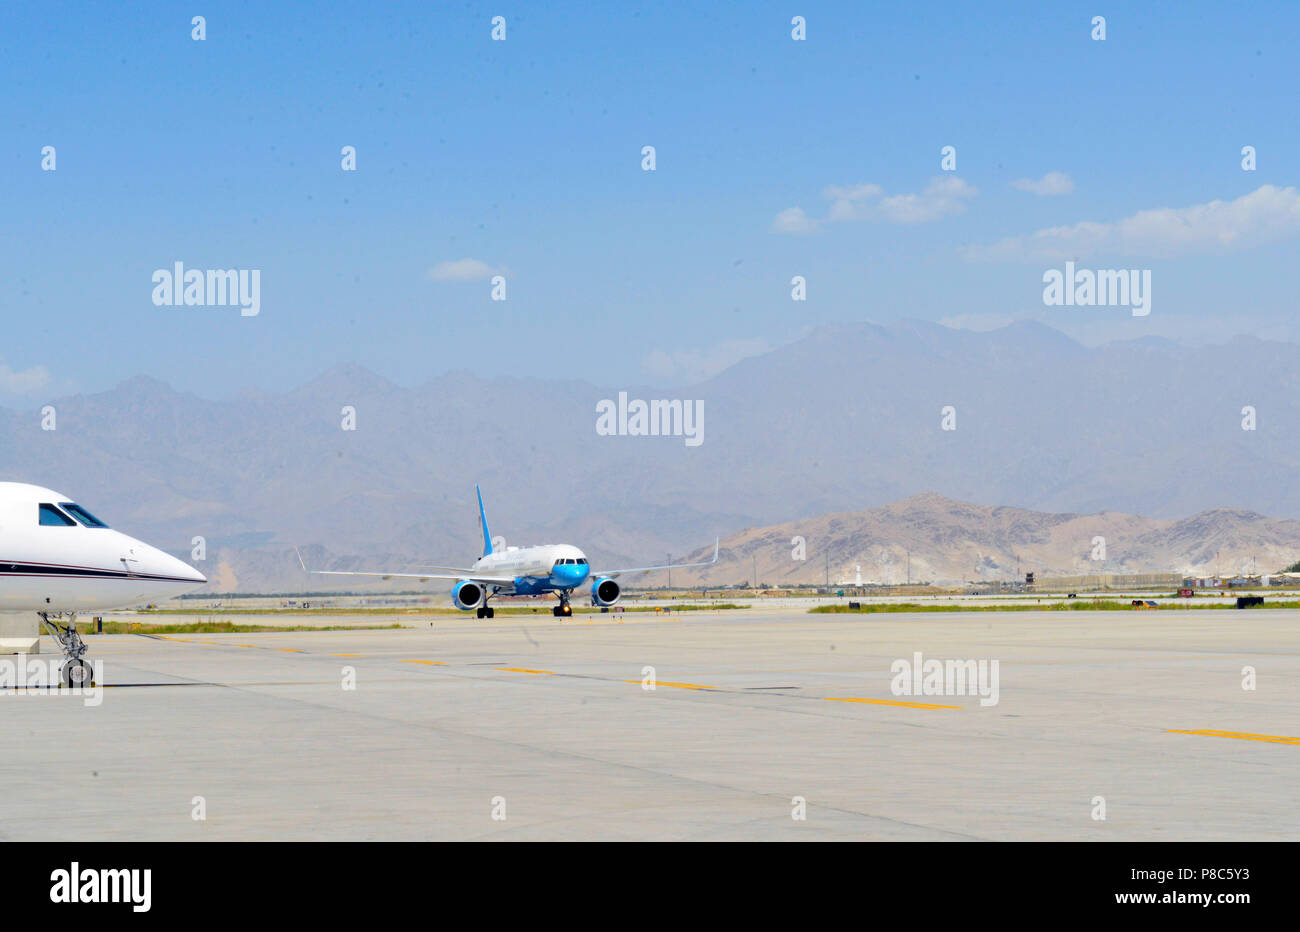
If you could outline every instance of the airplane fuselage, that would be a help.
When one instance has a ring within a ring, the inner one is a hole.
[[[30,611],[51,613],[105,610],[161,600],[189,591],[207,581],[203,575],[175,557],[101,524],[63,495],[48,489],[19,483],[0,483],[0,611]]]
[[[590,574],[589,564],[581,549],[570,545],[542,545],[522,548],[509,548],[484,555],[473,564],[473,569],[486,575],[511,575],[515,577],[514,594],[532,595],[555,591],[568,591],[583,586]]]

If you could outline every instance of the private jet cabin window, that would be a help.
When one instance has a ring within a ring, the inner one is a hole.
[[[63,513],[53,505],[48,503],[40,503],[39,508],[39,525],[44,526],[62,527],[67,526],[75,526],[76,522]]]
[[[73,516],[84,526],[90,528],[107,528],[108,526],[83,508],[75,503],[67,502],[58,503],[62,509]]]

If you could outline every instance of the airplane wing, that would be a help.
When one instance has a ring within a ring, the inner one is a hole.
[[[477,582],[503,585],[515,583],[515,576],[477,574],[471,570],[455,570],[455,568],[435,568],[439,569],[452,569],[456,571],[452,574],[438,573],[363,572],[359,571],[318,571],[308,570],[299,552],[295,547],[295,552],[304,571],[312,574],[329,575],[366,576],[384,578],[415,578],[423,580],[432,579],[452,579],[456,580],[467,579]]]
[[[435,565],[417,564],[411,564],[410,567],[425,569],[437,573],[456,574],[455,578],[474,578],[475,570],[455,567]]]
[[[712,559],[702,562],[671,564],[663,565],[621,569],[604,572],[591,572],[592,579],[617,577],[621,574],[627,574],[641,572],[679,568],[705,566],[715,564],[718,558],[720,539],[715,539],[715,549]]]

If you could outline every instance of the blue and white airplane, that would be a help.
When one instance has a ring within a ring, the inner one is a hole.
[[[558,544],[494,550],[480,491],[476,485],[484,546],[483,555],[468,569],[439,566],[428,567],[433,572],[415,573],[327,571],[310,571],[318,574],[368,576],[387,578],[448,579],[457,580],[451,591],[453,602],[461,611],[475,610],[478,618],[493,618],[494,610],[487,602],[494,595],[538,595],[550,592],[557,593],[559,602],[552,611],[558,617],[571,615],[570,595],[590,580],[592,604],[603,608],[615,605],[623,593],[616,577],[632,573],[711,565],[717,562],[719,541],[715,539],[715,551],[710,561],[622,569],[593,573],[585,556],[576,546]]]

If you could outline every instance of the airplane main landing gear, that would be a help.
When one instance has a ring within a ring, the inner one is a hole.
[[[60,674],[61,684],[67,688],[93,685],[91,666],[83,658],[88,648],[76,629],[76,612],[68,612],[66,626],[53,619],[61,618],[63,613],[38,612],[43,625],[62,650],[66,659]]]
[[[487,618],[494,618],[494,610],[492,607],[484,605],[485,606],[479,606],[476,610],[476,617],[480,619]]]

